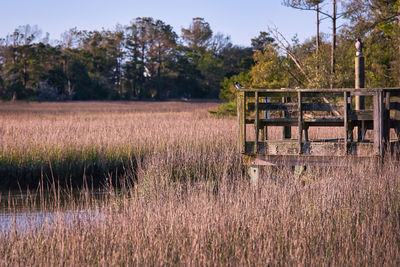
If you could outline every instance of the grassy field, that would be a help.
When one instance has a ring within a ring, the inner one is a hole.
[[[368,165],[339,168],[309,169],[300,177],[288,169],[275,169],[273,179],[264,171],[257,187],[250,186],[237,149],[237,122],[235,118],[215,118],[208,115],[207,110],[216,107],[216,103],[155,102],[91,103],[56,103],[0,104],[1,172],[15,171],[12,175],[30,185],[31,189],[21,203],[2,197],[3,212],[10,218],[6,228],[3,223],[0,233],[0,265],[299,265],[399,265],[400,258],[400,167],[387,158],[383,170],[373,169]],[[59,177],[82,181],[81,189],[57,186],[57,182],[52,183],[47,192],[39,185],[42,180],[56,181]],[[99,179],[103,193],[95,195],[84,180]],[[322,129],[320,133],[339,135],[335,131]],[[120,188],[112,187],[112,180],[119,180]],[[281,129],[272,129],[271,135],[280,135]],[[23,224],[17,223],[24,216]]]

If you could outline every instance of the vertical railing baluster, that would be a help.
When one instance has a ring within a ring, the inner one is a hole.
[[[266,125],[264,125],[264,139],[265,141],[268,140],[268,126]],[[265,113],[265,119],[270,119],[270,110],[266,110]],[[267,96],[266,99],[266,103],[270,103],[270,97]]]
[[[255,138],[254,153],[256,154],[258,153],[258,149],[259,131],[259,100],[258,93],[256,90],[255,95],[255,119],[254,123],[255,131]]]
[[[302,154],[302,138],[303,126],[302,109],[302,96],[301,91],[298,91],[298,140],[299,150],[299,154]]]
[[[382,156],[383,156],[383,146],[382,142],[383,136],[382,137],[383,127],[383,108],[384,108],[382,96],[382,92],[383,91],[380,90],[376,91],[373,97],[374,107],[374,151],[375,155]]]
[[[349,92],[344,91],[344,134],[344,149],[345,155],[348,154],[348,142],[349,132],[348,121],[349,103],[348,104]]]
[[[237,105],[238,121],[239,127],[238,132],[239,130],[239,149],[240,153],[246,153],[246,102],[246,96],[245,98],[246,93],[242,91],[239,91],[237,97]]]
[[[384,118],[384,138],[385,144],[391,143],[390,142],[390,126],[391,128],[390,121],[390,95],[391,95],[389,91],[385,91],[387,92],[384,92],[385,100],[384,98],[385,105]]]

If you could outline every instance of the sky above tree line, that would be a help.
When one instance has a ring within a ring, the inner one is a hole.
[[[18,26],[27,24],[36,25],[43,31],[43,35],[48,31],[51,40],[59,39],[62,32],[75,27],[82,30],[90,30],[113,29],[117,24],[126,25],[136,17],[151,17],[159,19],[172,26],[179,35],[182,27],[188,27],[194,17],[202,17],[209,23],[214,33],[222,33],[230,36],[234,44],[246,46],[250,45],[251,38],[257,36],[260,31],[266,31],[268,26],[275,26],[289,39],[297,34],[301,42],[315,34],[315,13],[311,12],[295,10],[281,5],[281,0],[203,0],[199,1],[185,0],[81,0],[15,0],[2,2],[0,21],[0,39],[13,32]],[[329,25],[327,21],[322,23],[322,31],[329,34]]]

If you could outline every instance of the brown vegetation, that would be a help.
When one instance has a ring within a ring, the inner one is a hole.
[[[106,185],[104,194],[98,197],[84,187],[76,197],[72,189],[52,188],[50,195],[43,194],[41,189],[28,194],[20,208],[14,202],[5,200],[10,223],[2,226],[0,234],[0,265],[269,265],[285,264],[320,265],[398,265],[400,261],[400,186],[399,166],[387,159],[383,170],[371,169],[368,164],[345,169],[331,168],[309,169],[299,177],[288,169],[276,169],[262,173],[260,182],[256,187],[250,186],[236,148],[236,122],[234,118],[218,119],[208,116],[205,106],[194,105],[193,111],[156,112],[156,102],[153,114],[134,112],[77,112],[34,114],[1,114],[1,150],[4,156],[12,150],[24,157],[36,148],[50,160],[56,160],[49,151],[56,147],[62,161],[66,148],[78,150],[90,146],[106,156],[129,150],[132,161],[138,157],[138,147],[146,151],[134,169],[131,165],[120,178],[124,184],[118,190]],[[176,103],[162,103],[166,105],[180,106]],[[18,222],[22,216],[26,218],[22,224]],[[110,108],[105,102],[102,108]]]

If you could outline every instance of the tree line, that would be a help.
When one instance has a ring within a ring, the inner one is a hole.
[[[0,40],[0,99],[18,99],[61,100],[168,98],[220,98],[229,101],[234,99],[235,91],[234,83],[239,82],[246,87],[265,88],[299,87],[304,88],[354,87],[354,62],[355,52],[354,43],[357,37],[363,39],[366,62],[366,87],[394,87],[400,85],[400,0],[283,0],[282,5],[302,11],[315,13],[317,33],[301,43],[296,36],[289,40],[275,28],[270,27],[252,39],[249,47],[233,45],[229,36],[213,32],[210,25],[202,18],[194,18],[188,27],[182,29],[179,35],[165,22],[148,17],[136,18],[128,26],[117,25],[114,30],[88,31],[74,28],[65,32],[60,39],[50,44],[48,35],[42,37],[40,29],[31,25],[20,26],[13,32]],[[331,23],[331,33],[320,32],[320,23]]]
[[[5,99],[81,100],[96,99],[127,99],[150,98],[159,99],[175,97],[210,98],[218,97],[221,82],[225,76],[232,76],[248,69],[252,63],[252,48],[233,45],[229,37],[220,33],[214,34],[209,24],[202,18],[194,18],[188,28],[183,28],[180,36],[165,22],[148,17],[134,19],[128,26],[118,26],[113,30],[90,31],[71,29],[62,34],[62,38],[53,45],[49,44],[48,35],[41,39],[41,30],[31,25],[21,26],[0,41],[0,98]]]

